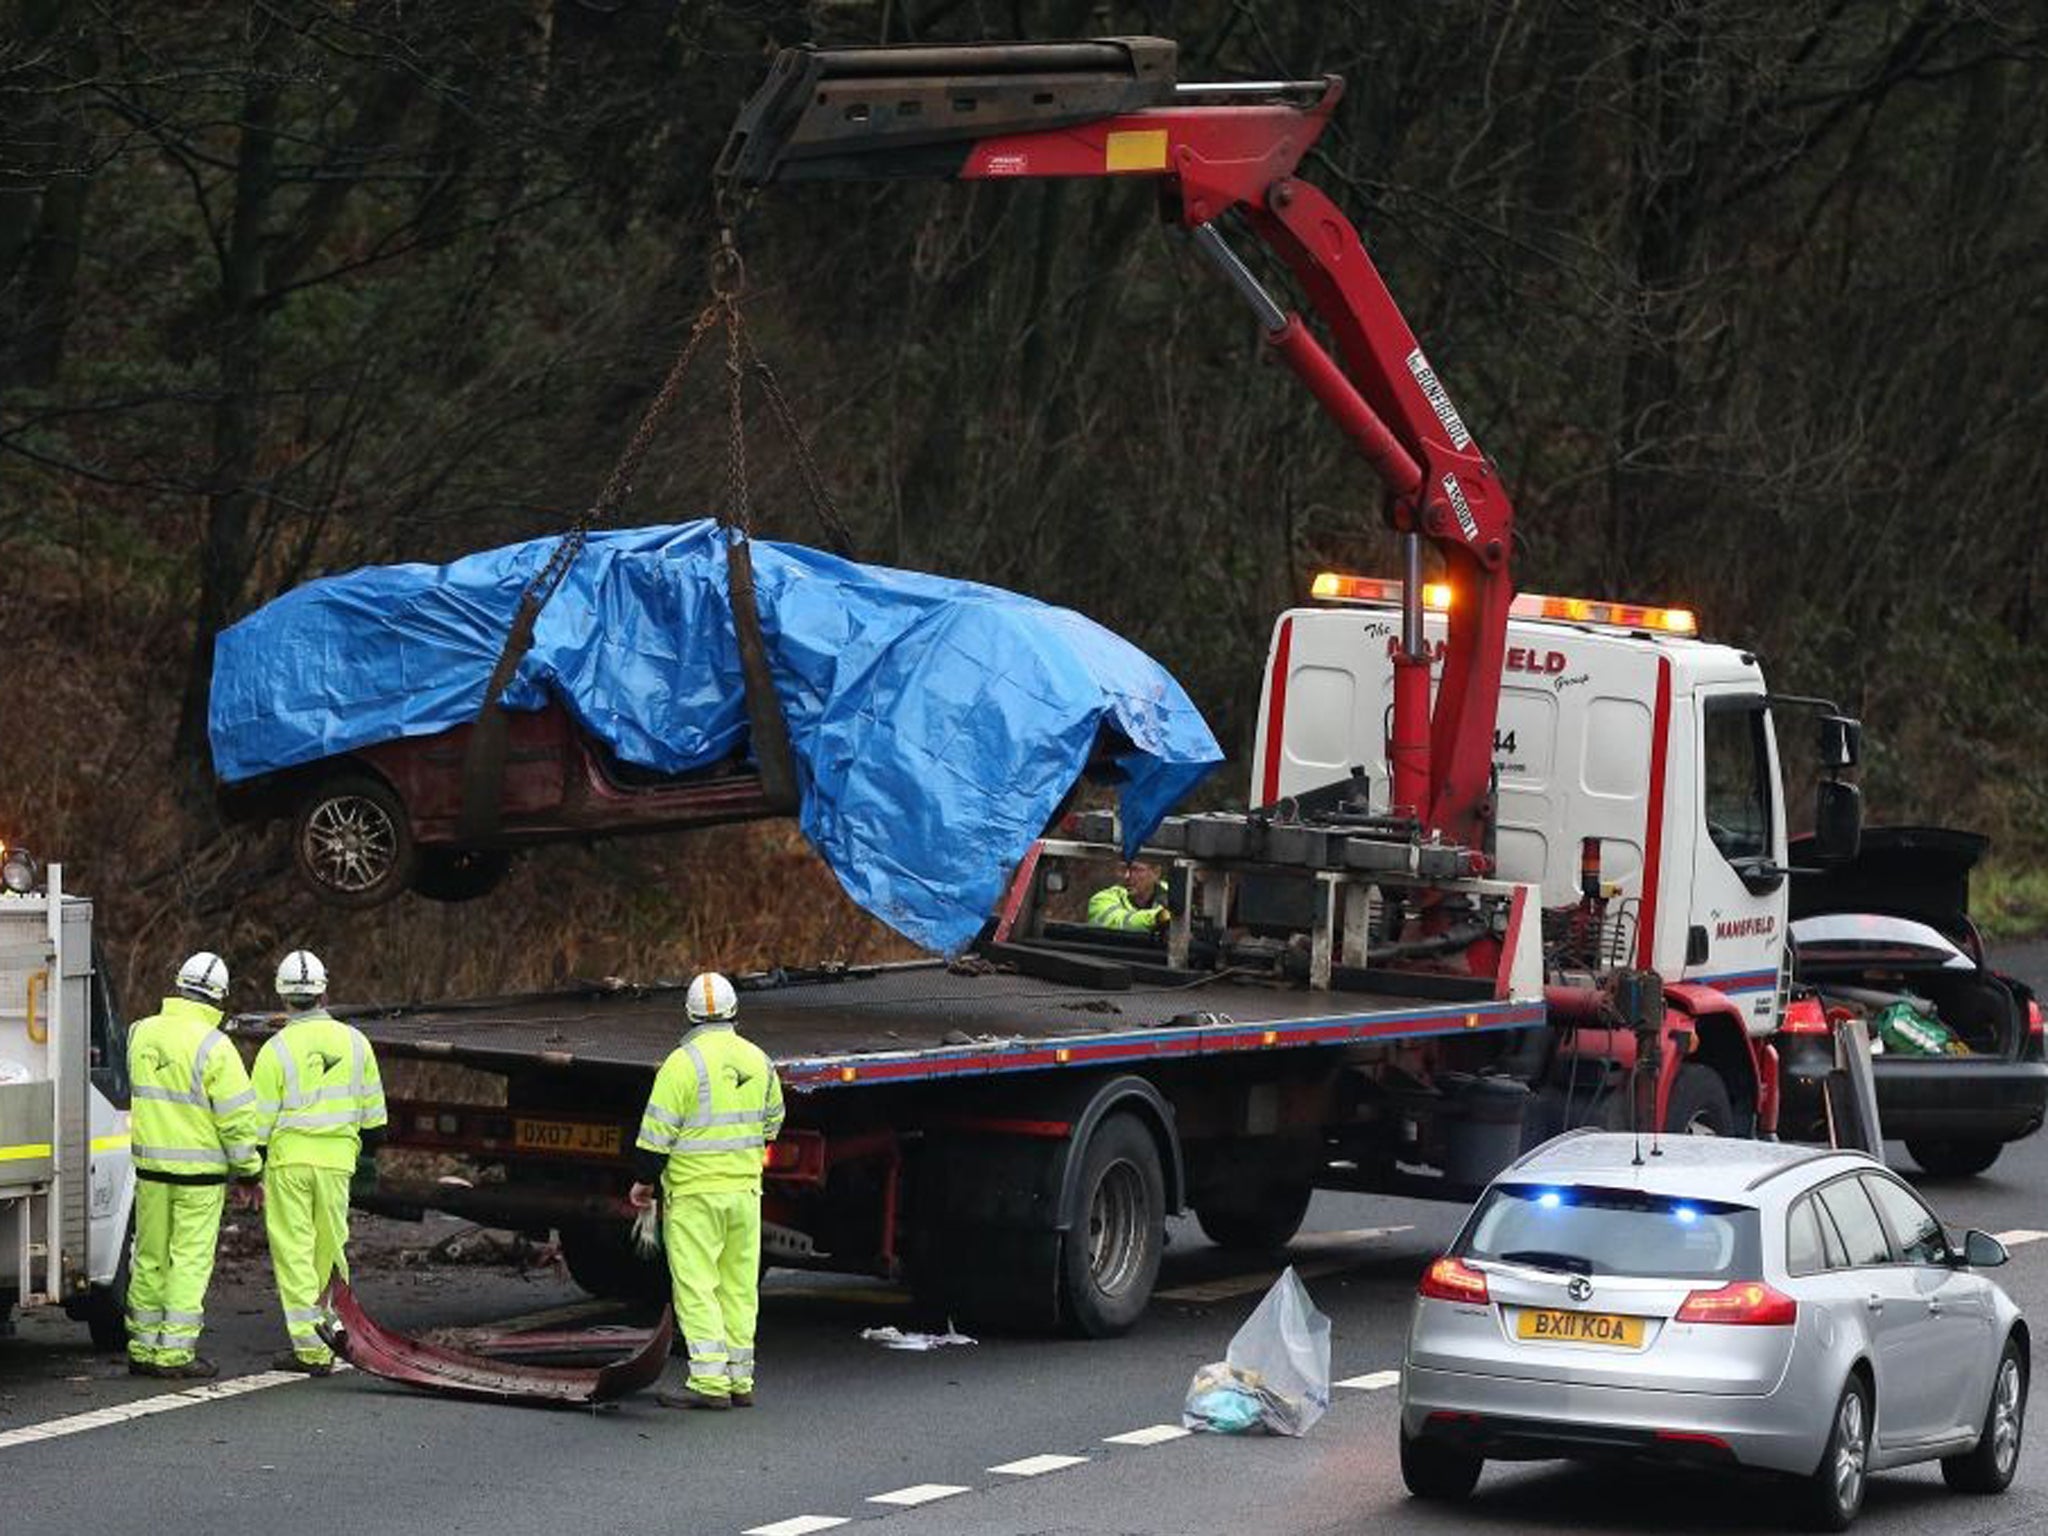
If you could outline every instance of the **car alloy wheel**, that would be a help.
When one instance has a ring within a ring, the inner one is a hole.
[[[385,808],[360,795],[338,795],[322,801],[308,816],[304,832],[306,858],[320,873],[323,882],[340,892],[361,893],[388,879],[398,851],[398,832]]]
[[[2009,1353],[2002,1359],[1994,1391],[1991,1419],[1993,1465],[2001,1479],[2010,1477],[2020,1449],[2024,1394],[2022,1372],[2018,1359]]]
[[[1838,1408],[1834,1451],[1830,1471],[1836,1507],[1845,1512],[1853,1512],[1860,1506],[1868,1447],[1865,1403],[1861,1393],[1852,1390],[1845,1393]]]

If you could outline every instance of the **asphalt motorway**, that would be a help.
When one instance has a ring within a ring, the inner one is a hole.
[[[664,1410],[647,1394],[600,1413],[513,1409],[430,1398],[351,1372],[315,1382],[266,1372],[282,1336],[253,1232],[235,1233],[210,1300],[207,1350],[223,1365],[223,1383],[185,1392],[129,1376],[63,1319],[32,1313],[0,1347],[0,1530],[91,1531],[100,1536],[201,1529],[211,1536],[404,1532],[550,1536],[872,1530],[875,1536],[1214,1536],[1495,1531],[1724,1533],[1790,1530],[1780,1487],[1768,1480],[1539,1465],[1490,1467],[1471,1503],[1453,1511],[1409,1500],[1397,1472],[1395,1377],[1413,1283],[1458,1223],[1457,1207],[1322,1196],[1288,1255],[1333,1323],[1333,1407],[1302,1440],[1180,1434],[1179,1403],[1195,1368],[1219,1357],[1278,1265],[1222,1252],[1177,1223],[1153,1310],[1128,1338],[1097,1342],[998,1338],[927,1352],[896,1352],[859,1337],[864,1327],[920,1325],[902,1295],[867,1282],[776,1274],[765,1291],[758,1407],[715,1415]],[[562,1277],[500,1265],[401,1265],[400,1252],[457,1229],[386,1228],[367,1228],[356,1279],[374,1315],[413,1331],[515,1318],[604,1320]],[[2025,1446],[2016,1487],[2001,1499],[1952,1496],[1933,1467],[1874,1477],[1859,1531],[1901,1535],[2048,1531],[2048,1450],[2037,1436]],[[2034,1137],[1977,1180],[1917,1180],[1950,1225],[2010,1233],[2048,1227],[2048,1140]],[[2048,1239],[2017,1244],[2001,1279],[2035,1318],[2048,1317]]]

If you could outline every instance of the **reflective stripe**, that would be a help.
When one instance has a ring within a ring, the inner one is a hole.
[[[680,1156],[701,1153],[759,1150],[765,1145],[759,1135],[749,1137],[702,1139],[683,1138],[677,1142],[673,1155]]]
[[[196,1327],[204,1325],[204,1312],[184,1312],[172,1310],[165,1310],[160,1315],[166,1323],[188,1325]]]
[[[725,1341],[717,1339],[687,1340],[686,1347],[689,1353],[694,1357],[699,1355],[724,1357],[727,1349]]]
[[[351,1027],[349,1031],[351,1043],[351,1093],[360,1100],[366,1089],[366,1043],[363,1034]]]
[[[297,1109],[287,1110],[278,1115],[277,1130],[309,1130],[354,1125],[360,1122],[363,1113],[357,1108],[352,1107],[338,1110],[319,1112]]]
[[[227,1159],[234,1162],[247,1162],[255,1160],[258,1155],[258,1146],[254,1143],[229,1145],[223,1149]]]
[[[205,1063],[215,1049],[224,1043],[224,1037],[216,1030],[209,1030],[202,1038],[195,1053],[191,1070],[190,1090],[194,1103],[206,1103],[203,1074]]]
[[[659,1127],[650,1127],[644,1121],[635,1144],[638,1149],[653,1152],[667,1153],[673,1151],[677,1144],[677,1132]]]
[[[218,1149],[161,1148],[137,1144],[131,1148],[134,1157],[138,1160],[199,1164],[211,1167],[226,1167],[229,1161],[229,1153]],[[252,1156],[255,1150],[252,1145],[245,1150]]]
[[[165,1314],[163,1308],[134,1308],[129,1311],[128,1315],[130,1323],[135,1325],[162,1321]]]
[[[296,1107],[304,1103],[296,1059],[284,1042],[282,1032],[267,1044],[266,1049],[276,1049],[285,1085],[283,1107]]]
[[[682,1129],[687,1123],[683,1117],[676,1115],[656,1104],[650,1102],[644,1112],[644,1119],[659,1121],[663,1125]]]
[[[231,1114],[254,1103],[255,1097],[253,1091],[244,1091],[212,1105],[213,1111],[219,1115]]]
[[[753,1365],[756,1354],[752,1348],[740,1349],[735,1348],[729,1352],[729,1362],[733,1365]]]
[[[755,1109],[724,1112],[704,1116],[693,1122],[700,1126],[755,1125],[765,1123],[766,1109]]]
[[[316,1306],[304,1308],[284,1308],[284,1317],[289,1322],[317,1322],[323,1320],[326,1314],[323,1308]]]
[[[131,1089],[132,1099],[178,1104],[206,1108],[209,1102],[203,1094],[196,1095],[180,1090],[144,1085],[136,1085]]]
[[[711,1090],[708,1066],[701,1052],[693,1042],[690,1036],[686,1036],[681,1047],[694,1068],[696,1091],[693,1111],[684,1124],[692,1126],[706,1124],[711,1111]]]

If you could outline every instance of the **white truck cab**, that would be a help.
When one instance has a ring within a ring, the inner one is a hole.
[[[1541,885],[1546,908],[1579,901],[1588,838],[1597,840],[1597,876],[1613,897],[1622,949],[1611,961],[1717,989],[1738,1007],[1752,1036],[1771,1033],[1783,1007],[1787,829],[1776,738],[1763,676],[1752,654],[1698,639],[1690,612],[1522,594],[1510,622],[1494,741],[1498,788],[1495,853],[1498,878]],[[1400,624],[1398,583],[1325,573],[1313,590],[1330,605],[1289,610],[1277,622],[1266,666],[1250,803],[1268,806],[1362,771],[1372,780],[1375,808],[1384,808],[1388,775],[1385,746],[1392,688],[1391,652]],[[1449,589],[1427,588],[1425,636],[1441,652]]]
[[[33,862],[17,849],[7,854],[0,896],[0,1332],[15,1307],[62,1304],[70,1316],[89,1324],[96,1347],[113,1350],[123,1345],[126,1261],[135,1185],[128,1130],[125,1032],[96,958],[91,901],[63,893],[61,867],[52,865],[41,880]]]

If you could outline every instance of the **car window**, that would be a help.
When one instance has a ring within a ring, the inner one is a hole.
[[[1819,1191],[1819,1198],[1831,1216],[1845,1247],[1847,1266],[1854,1267],[1889,1264],[1892,1256],[1885,1230],[1859,1179],[1847,1178],[1828,1185]]]
[[[1832,1219],[1816,1199],[1812,1207],[1820,1230],[1826,1267],[1831,1270],[1841,1270],[1849,1267],[1846,1248]]]
[[[1882,1216],[1896,1248],[1904,1262],[1925,1265],[1945,1265],[1949,1256],[1949,1247],[1942,1224],[1910,1190],[1890,1179],[1866,1174],[1863,1183]]]
[[[1456,1251],[1460,1257],[1495,1260],[1587,1274],[1706,1279],[1757,1278],[1760,1217],[1753,1208],[1589,1186],[1501,1185],[1490,1190],[1477,1208]]]
[[[1802,1198],[1793,1205],[1788,1217],[1786,1252],[1787,1270],[1794,1275],[1807,1275],[1819,1272],[1826,1267],[1820,1220],[1812,1196]]]

